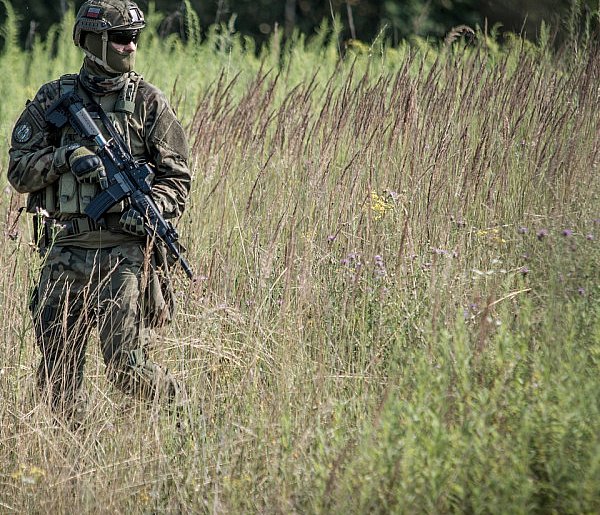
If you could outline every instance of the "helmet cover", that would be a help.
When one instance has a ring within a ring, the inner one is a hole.
[[[140,8],[131,0],[87,0],[80,8],[77,14],[73,32],[73,39],[76,46],[82,46],[82,33],[89,32],[98,34],[103,32],[115,30],[142,30],[145,26],[145,22],[143,14]]]

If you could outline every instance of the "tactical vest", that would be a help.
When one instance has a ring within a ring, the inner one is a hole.
[[[99,183],[79,183],[73,173],[63,173],[58,181],[45,188],[44,195],[44,207],[51,216],[67,215],[67,219],[72,215],[82,215],[92,199],[100,192]],[[130,120],[135,110],[135,100],[141,76],[131,72],[123,88],[114,94],[103,97],[109,100],[109,106],[103,106],[107,116],[128,145],[130,145]],[[76,73],[60,76],[59,83],[59,96],[76,90],[83,99],[85,105],[90,103],[89,95],[79,87]],[[61,131],[60,146],[64,146],[77,143],[84,144],[93,150],[89,142],[85,142],[71,127],[67,126]],[[94,110],[89,110],[92,117],[104,135],[107,139],[110,135],[101,120]],[[108,213],[114,213],[123,211],[125,205],[121,202],[109,209]]]

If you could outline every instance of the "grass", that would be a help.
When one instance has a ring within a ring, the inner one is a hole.
[[[514,39],[501,49],[482,38],[441,47],[418,40],[392,48],[354,44],[340,60],[335,35],[325,28],[311,41],[298,35],[287,45],[276,38],[256,55],[225,27],[201,41],[160,40],[152,34],[158,18],[155,14],[140,48],[139,71],[169,94],[191,138],[194,182],[188,209],[179,226],[198,280],[176,277],[179,312],[174,324],[155,336],[154,356],[188,384],[191,402],[187,432],[177,433],[169,416],[126,399],[107,385],[95,342],[90,346],[85,385],[92,406],[84,431],[72,433],[34,401],[33,373],[38,360],[26,300],[40,264],[31,246],[30,222],[16,213],[23,201],[3,181],[0,205],[6,242],[0,251],[1,352],[0,357],[0,512],[268,513],[413,512],[590,513],[600,510],[599,374],[600,360],[598,134],[597,89],[600,61],[595,47],[556,55],[545,46]],[[0,58],[2,177],[6,177],[8,139],[15,118],[42,82],[78,70],[81,56],[69,43],[71,18],[61,30],[26,53],[9,43]]]

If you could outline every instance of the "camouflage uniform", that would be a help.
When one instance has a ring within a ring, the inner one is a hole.
[[[111,27],[128,30],[139,30],[144,27],[143,16],[135,4],[127,0],[88,0],[79,11],[74,34],[75,43],[87,54],[80,75],[70,75],[44,85],[25,109],[15,126],[12,136],[8,177],[16,191],[28,194],[27,211],[37,214],[40,249],[46,259],[31,304],[37,341],[42,354],[38,372],[38,385],[48,395],[54,409],[67,413],[72,409],[82,383],[86,344],[91,328],[97,327],[109,379],[123,391],[151,400],[160,395],[173,400],[179,387],[170,374],[149,359],[141,337],[141,325],[160,325],[172,315],[172,297],[163,295],[170,290],[164,253],[148,247],[147,237],[128,231],[122,220],[129,207],[123,203],[112,208],[106,216],[106,228],[101,228],[82,212],[100,188],[97,180],[81,182],[74,174],[73,155],[84,144],[71,128],[56,131],[46,123],[44,116],[50,104],[68,89],[75,90],[92,109],[94,102],[100,105],[128,144],[134,157],[150,164],[155,172],[152,193],[165,218],[178,217],[182,213],[189,190],[191,178],[187,163],[189,149],[183,129],[164,94],[133,71],[117,73],[107,64],[105,30],[110,35]],[[94,51],[92,43],[99,41],[104,37],[104,49]],[[84,36],[97,34],[88,47]]]

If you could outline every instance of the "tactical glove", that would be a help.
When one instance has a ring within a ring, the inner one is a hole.
[[[68,159],[73,152],[75,150],[81,146],[77,144],[71,144],[56,148],[53,157],[53,167],[57,175],[59,175],[68,172],[70,169]]]
[[[143,215],[135,209],[131,208],[129,210],[123,213],[119,221],[120,224],[125,232],[132,234],[136,236],[146,236],[145,221]]]
[[[68,158],[69,165],[72,172],[80,183],[93,183],[98,181],[100,176],[105,174],[104,167],[99,157],[87,147],[79,146],[72,152]]]

